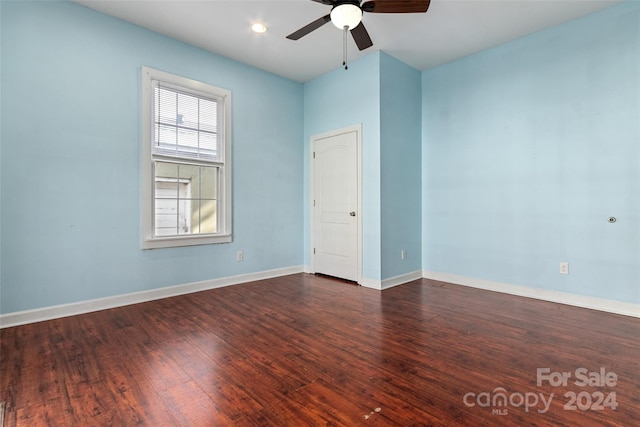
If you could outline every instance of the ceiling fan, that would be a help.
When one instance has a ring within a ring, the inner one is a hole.
[[[362,3],[358,0],[311,0],[325,5],[332,6],[331,12],[294,32],[286,37],[288,39],[297,40],[319,28],[330,21],[338,28],[345,31],[350,30],[353,38],[360,51],[371,47],[373,43],[362,21],[362,16],[364,12],[373,13],[424,13],[428,10],[431,0],[373,0]]]

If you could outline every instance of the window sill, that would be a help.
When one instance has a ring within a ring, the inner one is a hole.
[[[213,244],[228,243],[232,241],[232,237],[229,233],[228,235],[215,235],[193,236],[183,237],[185,236],[154,238],[144,239],[142,242],[142,249],[151,249],[166,248],[190,246],[205,245]]]

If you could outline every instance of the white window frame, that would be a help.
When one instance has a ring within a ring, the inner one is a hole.
[[[142,114],[141,175],[141,227],[142,235],[141,243],[142,249],[149,249],[227,243],[232,241],[232,179],[231,114],[231,91],[147,67],[142,67],[142,97],[141,102]],[[209,163],[197,161],[172,159],[175,163],[213,165],[220,168],[218,188],[218,233],[169,236],[155,236],[155,213],[154,198],[155,180],[154,161],[168,159],[152,154],[154,134],[154,81],[158,81],[171,84],[190,91],[207,94],[223,100],[221,104],[223,116],[222,140],[224,157],[222,161]]]

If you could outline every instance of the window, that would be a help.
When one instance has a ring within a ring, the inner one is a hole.
[[[141,155],[142,185],[142,248],[147,249],[230,242],[231,238],[231,95],[229,91],[202,83],[149,68],[142,67],[142,151]]]

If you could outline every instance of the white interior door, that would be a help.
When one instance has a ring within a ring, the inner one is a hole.
[[[352,130],[313,140],[314,161],[314,240],[314,267],[316,272],[354,281],[358,280],[359,205],[358,192],[359,188],[358,153],[358,130]]]

